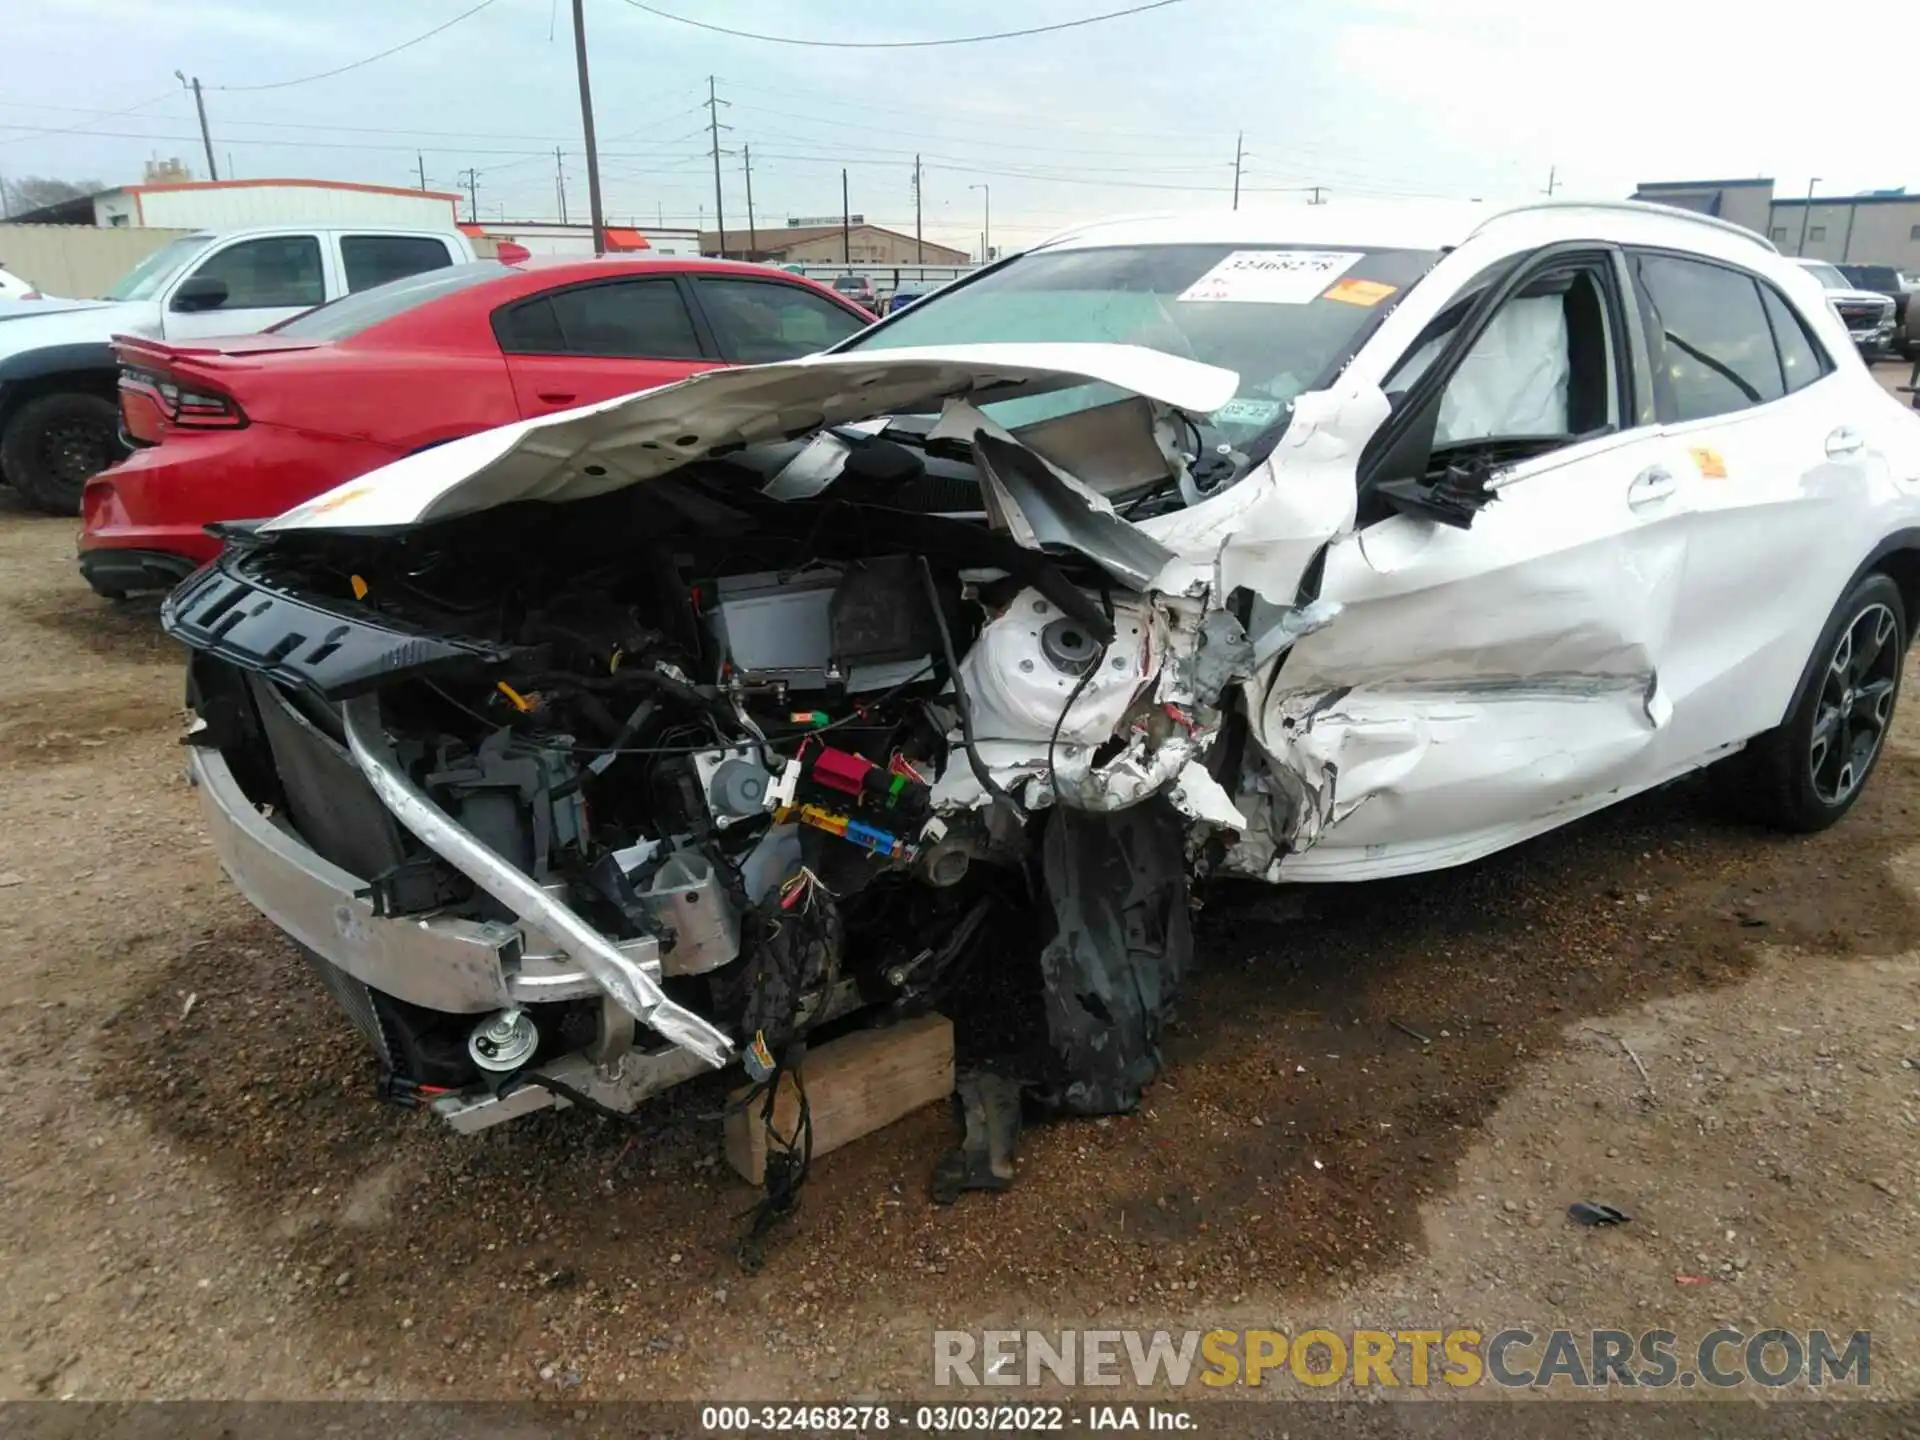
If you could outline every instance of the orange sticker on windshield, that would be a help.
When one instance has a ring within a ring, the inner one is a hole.
[[[1705,447],[1690,448],[1690,454],[1703,478],[1712,479],[1727,479],[1727,472],[1723,458],[1716,450]]]
[[[1380,282],[1354,278],[1343,278],[1323,293],[1321,298],[1364,307],[1371,307],[1396,292],[1397,287]]]

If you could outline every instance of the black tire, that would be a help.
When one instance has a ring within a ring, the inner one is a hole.
[[[0,462],[14,488],[34,507],[50,514],[78,515],[85,481],[121,458],[124,452],[119,436],[119,413],[113,401],[96,394],[64,390],[27,401],[11,418],[0,441]]]
[[[1876,573],[1864,577],[1838,605],[1822,633],[1785,723],[1752,741],[1745,752],[1748,809],[1760,822],[1788,832],[1812,833],[1836,823],[1854,806],[1881,754],[1894,716],[1909,631],[1900,589],[1887,575]]]

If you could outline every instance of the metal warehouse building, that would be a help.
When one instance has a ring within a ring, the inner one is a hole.
[[[1890,265],[1907,272],[1920,272],[1920,197],[1902,189],[1874,191],[1843,197],[1776,197],[1772,178],[1642,182],[1632,198],[1680,207],[1727,219],[1768,236],[1783,253],[1845,263]]]

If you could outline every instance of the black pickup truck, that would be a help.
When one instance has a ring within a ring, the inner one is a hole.
[[[1860,289],[1886,295],[1893,301],[1895,327],[1892,343],[1894,353],[1910,359],[1920,359],[1920,322],[1920,305],[1916,305],[1913,298],[1920,290],[1920,274],[1901,271],[1892,266],[1876,265],[1842,264],[1837,267],[1849,281]]]

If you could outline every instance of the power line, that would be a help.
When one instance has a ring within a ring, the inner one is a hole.
[[[70,134],[86,131],[87,127],[101,120],[123,116],[173,96],[176,92],[170,88],[168,91],[126,107],[121,110],[98,112],[95,120],[85,121],[69,127],[31,130],[24,134],[8,137],[0,143],[6,143],[43,136]],[[39,106],[28,106],[24,108],[70,109],[75,107]],[[0,128],[18,128],[8,126]]]
[[[531,149],[485,149],[451,144],[420,146],[413,143],[335,142],[312,140],[241,137],[233,142],[241,145],[292,148],[320,148],[349,151],[409,151],[430,150],[437,154],[499,156],[530,160],[550,159],[551,148]],[[150,141],[196,142],[200,136],[144,132],[95,131],[88,133],[104,138],[129,138]],[[606,152],[605,158],[619,158],[645,162],[676,158],[647,152]],[[23,128],[0,123],[0,130]]]
[[[1175,164],[1187,161],[1198,144],[1177,154],[1128,150],[1116,151],[1110,147],[1086,148],[1031,144],[1023,134],[1018,144],[1023,151],[1039,151],[1069,155],[1091,155],[1120,158],[1133,153],[1146,160],[1162,160]],[[853,120],[836,120],[799,112],[735,102],[741,111],[774,117],[786,122],[799,122],[839,129],[849,129],[871,134],[875,128],[872,123]],[[884,128],[888,135],[931,139],[950,145],[995,145],[999,143],[991,139],[930,130],[921,130],[888,124]],[[1195,164],[1209,162],[1191,160]]]
[[[1150,131],[1120,129],[1100,123],[1083,122],[1051,115],[1040,116],[1024,115],[1018,118],[1025,125],[1098,134],[1163,139],[1189,139],[1206,145],[1224,138],[1227,132],[1184,132],[1161,128]],[[766,88],[729,80],[732,90],[783,100],[818,101],[841,109],[926,117],[925,108],[897,107],[820,92]],[[971,107],[941,98],[939,113],[1002,122],[1012,119],[1004,111],[986,107]]]
[[[491,132],[449,131],[387,125],[375,126],[308,121],[233,120],[223,120],[223,128],[295,129],[308,133],[359,133],[400,136],[423,136],[473,141],[518,140],[566,143],[574,137],[568,135]],[[130,113],[136,106],[120,111],[105,111],[95,108],[0,100],[0,106],[91,114],[103,119]],[[608,139],[628,139],[646,129],[660,125],[703,108],[702,102],[648,118],[632,130]],[[706,127],[702,125],[694,134],[704,134]],[[170,91],[155,99],[166,98],[176,92]],[[665,145],[674,141],[644,142]]]
[[[1058,23],[1015,30],[933,40],[886,41],[856,41],[813,39],[769,35],[733,29],[669,13],[639,0],[624,0],[631,7],[660,18],[737,38],[815,48],[850,49],[889,49],[922,48],[978,43],[1029,36],[1081,27],[1179,4],[1184,0],[1154,0],[1130,8]]]
[[[378,61],[412,47],[489,8],[496,0],[482,0],[479,4],[426,32],[385,50],[331,70],[295,79],[256,85],[216,86],[207,88],[230,92],[248,92],[286,88],[333,77]]]

